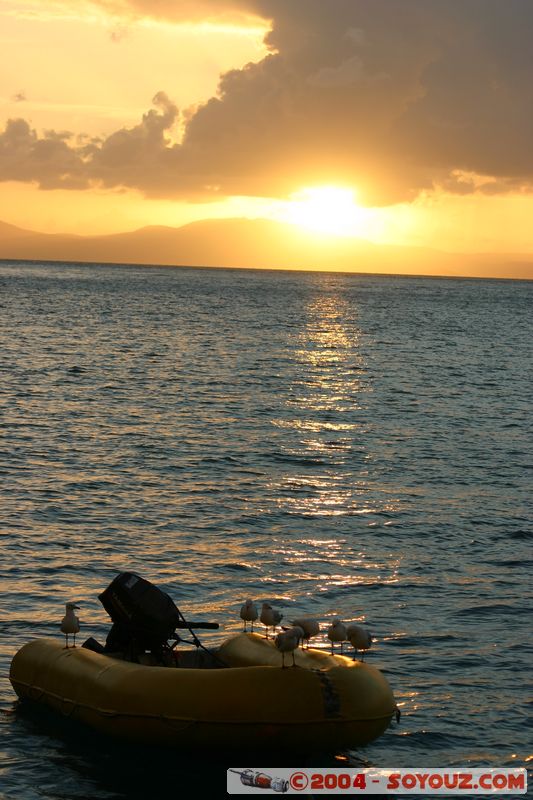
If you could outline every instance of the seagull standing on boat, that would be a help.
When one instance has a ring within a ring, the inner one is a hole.
[[[302,649],[303,647],[303,640],[307,641],[307,650],[309,647],[309,640],[320,633],[320,627],[319,623],[316,619],[309,617],[303,617],[294,620],[290,623],[294,626],[299,627],[304,631],[304,635],[302,639]]]
[[[240,616],[244,623],[244,631],[248,630],[247,629],[247,622],[251,622],[251,630],[253,633],[253,625],[254,621],[258,619],[258,613],[257,608],[251,599],[247,599],[245,603],[242,606],[240,612]]]
[[[361,651],[363,652],[361,660],[364,661],[365,652],[370,649],[373,640],[369,631],[365,628],[356,624],[350,624],[347,628],[347,638],[354,648],[355,652]],[[353,660],[355,661],[355,653]]]
[[[343,643],[347,638],[347,632],[346,627],[338,618],[334,618],[327,632],[327,637],[331,643],[331,652],[333,655],[334,649],[334,643],[339,642],[341,643],[341,654],[343,649]]]
[[[79,618],[74,614],[74,610],[79,610],[79,607],[73,603],[66,603],[66,613],[61,623],[61,631],[66,635],[66,644],[65,649],[69,648],[68,638],[71,633],[74,638],[74,647],[76,646],[75,641],[76,635],[80,629]]]
[[[268,603],[263,603],[260,618],[260,620],[266,628],[266,638],[268,638],[268,629],[272,626],[274,635],[276,626],[280,624],[283,614],[275,609]]]
[[[285,652],[292,652],[293,658],[293,668],[295,665],[295,656],[294,651],[298,648],[298,644],[304,635],[304,631],[301,627],[295,626],[288,629],[285,629],[275,637],[274,643],[276,647],[282,654],[282,668],[285,668]]]

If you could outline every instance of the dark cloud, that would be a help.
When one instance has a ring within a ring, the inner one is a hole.
[[[163,92],[155,96],[156,109],[148,112],[137,127],[120,130],[103,141],[81,146],[49,134],[40,138],[22,121],[11,122],[0,140],[0,178],[38,181],[42,186],[99,184],[140,188],[149,195],[199,197],[233,194],[283,195],[305,185],[327,182],[350,182],[360,187],[367,203],[389,203],[413,197],[436,184],[456,193],[518,191],[533,184],[533,82],[533,4],[524,0],[297,0],[205,0],[195,3],[166,0],[101,0],[113,12],[178,19],[250,14],[272,21],[266,40],[271,53],[261,61],[222,75],[217,96],[183,116],[186,131],[180,145],[168,138],[179,112]],[[488,176],[487,181],[464,177],[469,174]],[[168,76],[168,89],[179,77]]]
[[[172,146],[166,134],[173,126],[178,114],[177,108],[162,91],[152,99],[156,108],[147,112],[136,127],[118,130],[103,140],[74,135],[69,132],[46,131],[41,138],[24,119],[9,120],[4,132],[0,136],[0,180],[36,181],[42,189],[67,188],[86,188],[95,184],[111,187],[125,186],[139,188],[149,193],[159,194],[163,193],[172,194],[174,175],[167,175],[169,160],[180,149]]]
[[[107,187],[124,186],[139,188],[149,194],[174,194],[174,187],[179,191],[175,158],[180,149],[173,144],[167,134],[173,128],[178,116],[178,110],[164,92],[160,92],[152,99],[156,108],[145,113],[140,124],[132,128],[124,128],[110,135],[99,144],[94,144],[85,149],[88,155],[86,167],[87,173],[93,181],[97,181]]]
[[[87,188],[89,184],[84,174],[83,151],[72,150],[67,141],[70,134],[47,132],[40,138],[24,119],[9,120],[4,131],[0,136],[0,178],[4,180],[35,181],[44,189],[62,188],[75,189]]]

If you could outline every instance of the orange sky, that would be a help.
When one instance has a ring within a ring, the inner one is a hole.
[[[531,123],[533,115],[530,44],[533,33],[533,5],[516,0],[466,0],[461,4],[429,0],[216,0],[3,0],[0,5],[3,68],[0,74],[0,221],[48,232],[108,233],[156,224],[177,225],[209,217],[261,217],[290,222],[331,235],[358,236],[378,243],[428,246],[449,251],[482,252],[533,252]]]

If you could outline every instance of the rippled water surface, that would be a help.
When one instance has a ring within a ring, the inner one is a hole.
[[[96,596],[120,569],[136,570],[168,591],[187,615],[224,622],[222,636],[239,628],[238,609],[246,597],[273,601],[288,617],[300,612],[367,622],[377,641],[367,660],[385,672],[404,714],[400,726],[393,725],[381,739],[348,756],[355,766],[523,766],[531,756],[526,685],[532,657],[530,625],[532,436],[529,428],[533,283],[323,274],[68,265],[0,264],[1,541],[0,656],[1,737],[0,792],[8,799],[153,797],[154,761],[141,759],[18,709],[7,675],[14,651],[31,637],[56,636],[66,600],[78,600],[84,633],[103,638],[108,622]],[[160,766],[178,796],[184,781],[206,781],[214,796],[225,796],[224,762],[216,764],[216,754],[201,753],[196,761],[175,755]],[[258,753],[254,766],[267,767]]]

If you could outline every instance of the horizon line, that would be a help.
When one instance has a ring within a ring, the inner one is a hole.
[[[107,267],[139,267],[149,269],[185,269],[218,271],[225,270],[251,272],[271,272],[302,273],[332,275],[332,274],[349,276],[416,279],[422,278],[432,280],[491,281],[533,282],[533,278],[522,278],[498,276],[477,276],[440,274],[436,275],[421,273],[370,272],[327,269],[317,269],[274,267],[212,266],[206,265],[166,264],[135,262],[117,262],[68,260],[0,258],[0,264],[8,264],[12,263],[34,265],[96,266]]]

